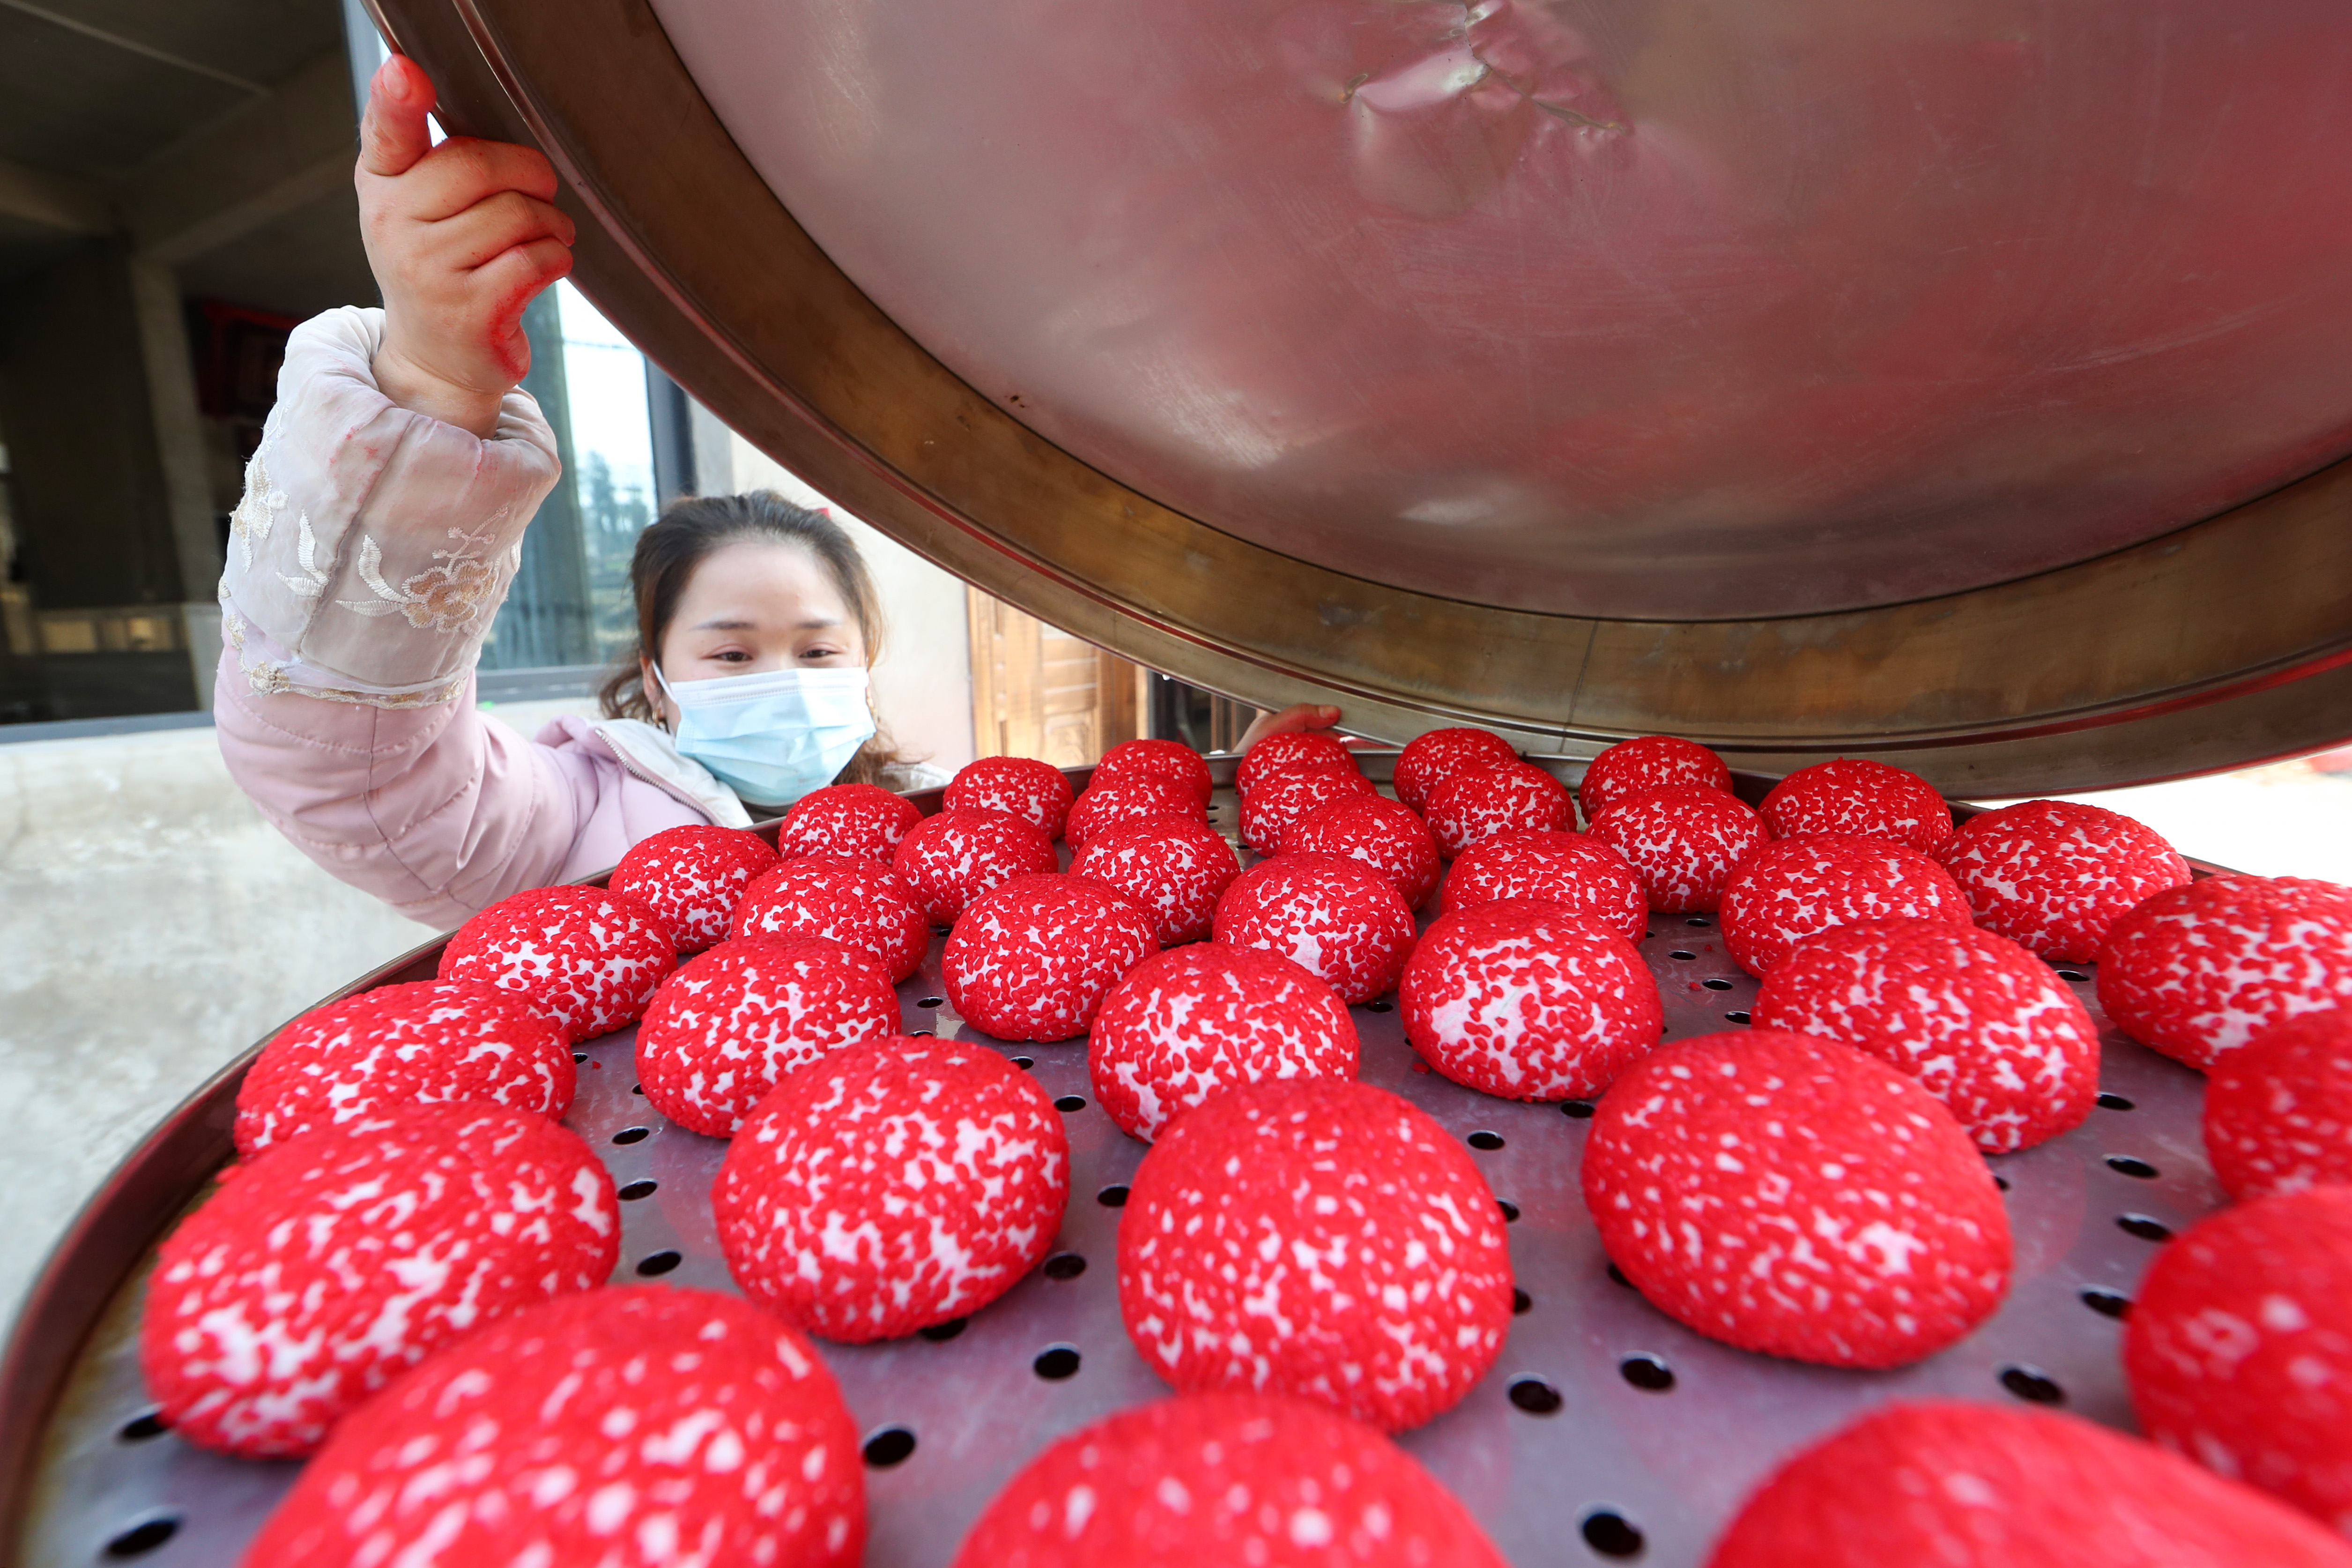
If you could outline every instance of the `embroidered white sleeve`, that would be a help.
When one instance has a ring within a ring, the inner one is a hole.
[[[262,443],[247,468],[246,493],[232,517],[232,546],[221,585],[225,634],[256,689],[398,708],[451,700],[461,689],[520,559],[521,532],[559,475],[552,436],[527,395],[510,394],[488,440],[393,405],[373,385],[370,366],[381,332],[381,311],[344,309],[313,319],[293,333]]]

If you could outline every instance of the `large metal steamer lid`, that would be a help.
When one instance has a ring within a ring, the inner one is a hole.
[[[2124,8],[2000,0],[1298,0],[875,5],[866,0],[380,0],[388,35],[436,76],[453,128],[543,145],[582,225],[576,277],[611,318],[728,423],[859,514],[983,588],[1150,666],[1261,702],[1335,695],[1354,726],[1394,740],[1445,721],[1492,724],[1532,750],[1575,754],[1631,732],[1685,733],[1767,773],[1844,752],[1906,763],[1954,794],[2025,793],[2138,781],[2318,747],[2352,727],[2352,15],[2329,0],[2153,0]]]

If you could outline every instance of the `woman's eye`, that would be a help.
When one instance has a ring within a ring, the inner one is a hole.
[[[724,662],[747,662],[751,656],[741,650],[723,650],[709,657]]]

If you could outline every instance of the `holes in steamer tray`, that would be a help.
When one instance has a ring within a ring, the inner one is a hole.
[[[640,1178],[617,1188],[617,1197],[624,1201],[636,1201],[649,1196],[658,1190],[658,1182],[650,1178]]]
[[[1725,1016],[1727,1020],[1737,1025],[1748,1026],[1751,1022],[1751,1014],[1747,1010],[1743,1009],[1728,1012]]]
[[[2063,1404],[2065,1396],[2063,1389],[2045,1371],[2027,1365],[2011,1365],[2001,1368],[1998,1379],[2009,1392],[2020,1398],[2032,1403],[2053,1405]]]
[[[2059,978],[2071,982],[2081,983],[2089,981],[2089,975],[2078,970],[2071,968],[2059,968],[2055,972]]]
[[[918,1000],[914,1005],[919,1008],[929,1010],[937,1009],[944,1005],[944,998],[940,996],[927,996]]]
[[[1571,1100],[1562,1102],[1560,1108],[1563,1114],[1571,1119],[1581,1120],[1590,1119],[1595,1114],[1595,1107],[1591,1101]]]
[[[2144,1240],[2159,1243],[2171,1240],[2172,1231],[2164,1223],[2147,1215],[2129,1213],[2117,1216],[2116,1225],[2128,1234]]]
[[[651,1135],[651,1129],[641,1125],[625,1128],[612,1135],[611,1142],[619,1145],[629,1145],[641,1142]]]
[[[2080,1292],[2080,1300],[2094,1311],[2108,1318],[2121,1320],[2128,1315],[2132,1303],[2130,1299],[2117,1292],[2097,1288],[2086,1288]]]
[[[1507,1200],[1496,1199],[1498,1212],[1507,1224],[1515,1222],[1519,1219],[1521,1212],[1517,1205]]]
[[[1695,952],[1685,950],[1674,950],[1667,954],[1670,959],[1680,961],[1695,961],[1697,956]]]
[[[1034,1058],[1024,1056],[1016,1056],[1008,1058],[1012,1064],[1021,1070],[1027,1071],[1033,1069],[1034,1065]]]
[[[1065,1113],[1073,1113],[1083,1110],[1087,1105],[1086,1100],[1081,1096],[1071,1094],[1059,1097],[1053,1102],[1056,1110]]]
[[[1515,1288],[1513,1294],[1513,1315],[1523,1315],[1531,1310],[1534,1299],[1524,1289]]]
[[[2096,1096],[2096,1105],[2103,1109],[2126,1111],[2135,1109],[2136,1102],[2121,1095],[2102,1091]]]
[[[1685,919],[1685,922],[1686,926],[1694,928],[1706,929],[1709,927],[1711,923],[1706,917],[1693,916]]]
[[[2146,1161],[2126,1155],[2108,1155],[2105,1162],[2109,1168],[2124,1175],[2144,1180],[2157,1178],[2159,1173],[2158,1168]]]
[[[1523,1376],[1515,1380],[1508,1385],[1507,1396],[1511,1404],[1520,1410],[1532,1415],[1548,1416],[1555,1414],[1562,1407],[1563,1400],[1558,1389],[1540,1377]]]
[[[125,1422],[115,1433],[118,1440],[127,1443],[139,1443],[151,1440],[166,1433],[170,1429],[162,1419],[159,1408],[151,1407]]]
[[[1123,1208],[1129,1201],[1129,1188],[1123,1184],[1114,1184],[1102,1188],[1097,1194],[1097,1202],[1105,1207]]]
[[[1365,1004],[1366,1010],[1377,1014],[1384,1014],[1392,1010],[1393,1003],[1386,998],[1380,998]]]
[[[128,1560],[143,1556],[161,1547],[177,1533],[180,1523],[178,1516],[166,1514],[148,1519],[115,1535],[106,1542],[101,1553],[109,1560]]]
[[[1041,1269],[1046,1278],[1058,1281],[1076,1279],[1085,1273],[1087,1266],[1085,1257],[1075,1253],[1062,1253],[1047,1258]]]
[[[953,1340],[963,1332],[969,1322],[968,1318],[957,1317],[927,1326],[918,1331],[919,1336],[934,1342],[943,1342]]]
[[[1715,991],[1730,991],[1733,987],[1733,983],[1720,978],[1709,978],[1700,982],[1705,988]]]
[[[871,1468],[889,1468],[901,1463],[916,1452],[917,1436],[908,1427],[894,1426],[881,1429],[866,1439],[862,1447],[864,1462]]]
[[[1480,1130],[1469,1133],[1466,1140],[1470,1147],[1484,1152],[1491,1152],[1502,1149],[1507,1143],[1503,1136],[1491,1131]]]
[[[639,1260],[634,1271],[640,1276],[650,1278],[667,1274],[677,1268],[683,1261],[682,1254],[674,1249],[666,1249],[650,1254]]]
[[[587,1053],[576,1050],[572,1053],[572,1058],[575,1065],[584,1065],[588,1060]]]
[[[1588,1546],[1598,1554],[1610,1558],[1629,1559],[1639,1555],[1644,1548],[1644,1538],[1641,1531],[1614,1510],[1598,1510],[1585,1517],[1580,1526],[1580,1532]]]
[[[1628,1356],[1621,1361],[1619,1370],[1623,1380],[1631,1385],[1647,1392],[1661,1393],[1671,1390],[1675,1385],[1675,1374],[1664,1360],[1654,1355],[1643,1353]]]
[[[1055,1345],[1041,1352],[1033,1363],[1033,1369],[1038,1377],[1050,1381],[1063,1381],[1074,1376],[1080,1368],[1082,1357],[1076,1348],[1069,1345]]]

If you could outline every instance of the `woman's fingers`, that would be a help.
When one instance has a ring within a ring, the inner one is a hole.
[[[426,119],[436,101],[436,91],[421,68],[404,57],[394,54],[379,68],[372,79],[361,130],[361,170],[383,178],[404,174],[432,150]]]
[[[1244,752],[1259,742],[1273,734],[1327,730],[1339,722],[1342,712],[1335,705],[1301,703],[1274,712],[1261,711],[1248,727],[1235,749],[1236,752]]]
[[[462,213],[434,225],[429,241],[434,259],[442,266],[458,272],[473,271],[515,247],[547,239],[568,248],[576,235],[572,221],[553,205],[509,190],[485,198]]]
[[[517,144],[454,137],[430,151],[401,177],[395,201],[399,216],[417,222],[439,222],[468,210],[492,195],[509,191],[551,203],[557,192],[557,179],[551,164],[539,151]]]

